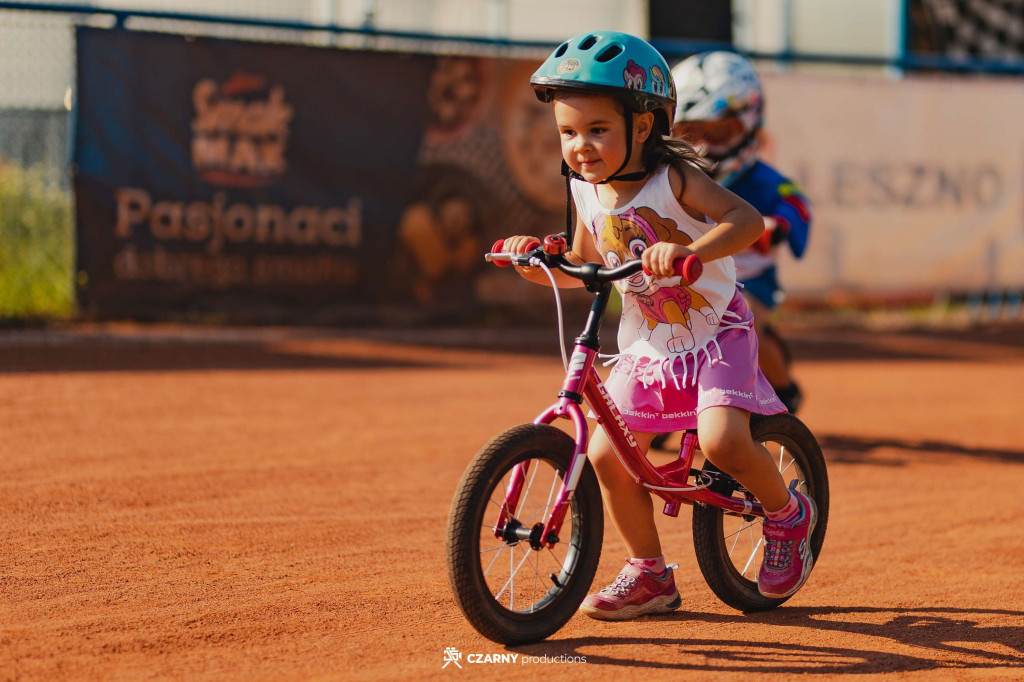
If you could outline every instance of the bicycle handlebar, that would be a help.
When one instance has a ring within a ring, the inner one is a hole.
[[[554,267],[565,274],[585,282],[605,283],[632,276],[642,269],[642,263],[639,259],[631,260],[612,268],[602,267],[595,263],[585,263],[581,265],[575,265],[568,262],[561,253],[547,253],[540,243],[531,243],[529,250],[523,254],[503,253],[504,239],[494,242],[490,253],[485,254],[485,259],[500,267],[506,267],[512,264],[529,267],[532,259],[539,259],[550,267]],[[673,265],[675,273],[682,278],[682,284],[693,284],[703,273],[703,263],[696,254],[691,254],[683,258],[676,259]]]

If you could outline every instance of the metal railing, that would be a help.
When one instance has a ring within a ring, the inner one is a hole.
[[[361,49],[514,57],[543,58],[553,46],[553,42],[461,35],[449,35],[302,21],[101,7],[74,3],[0,2],[0,44],[0,319],[69,316],[74,312],[73,214],[68,175],[74,74],[73,27],[81,24],[127,30],[144,30]],[[907,53],[890,57],[795,53],[747,53],[753,58],[792,64],[828,64],[885,69],[887,73],[925,70],[962,74],[1024,75],[1024,58],[957,58]],[[671,60],[707,49],[731,49],[725,44],[658,39],[653,44]],[[22,33],[24,40],[10,39]]]

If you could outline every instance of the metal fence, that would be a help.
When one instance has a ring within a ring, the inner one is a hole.
[[[456,5],[451,34],[443,35],[374,28],[390,21],[391,26],[415,25],[426,4],[417,0],[367,1],[360,3],[310,2],[302,21],[294,19],[297,4],[263,0],[184,1],[167,3],[175,12],[131,10],[111,0],[105,6],[0,2],[0,320],[35,318],[65,318],[75,315],[74,233],[69,160],[71,145],[75,69],[74,28],[78,24],[344,48],[421,51],[435,53],[543,57],[551,47],[550,40],[516,41],[500,37],[508,27],[497,28],[507,0],[469,1]],[[964,3],[951,0],[907,0],[904,4],[906,22],[929,22],[930,33],[904,31],[919,39],[894,58],[799,54],[761,54],[752,56],[792,62],[824,62],[894,70],[915,69],[1024,75],[1021,38],[1024,33],[1024,5],[1017,0]],[[706,47],[681,41],[664,41],[656,46],[675,57]],[[605,10],[625,12],[639,3],[607,2]],[[975,9],[983,5],[998,6],[1003,12],[978,13]],[[489,25],[491,37],[473,37],[472,31]],[[1019,307],[1015,297],[1008,305],[1016,313]],[[188,12],[222,12],[218,16]],[[229,15],[244,10],[246,17]]]
[[[70,16],[58,14],[0,11],[0,318],[69,316],[73,310],[73,234],[68,166],[70,89],[74,67]]]
[[[175,3],[176,12],[149,11],[57,4],[0,2],[0,320],[68,318],[75,314],[74,236],[70,162],[75,71],[74,28],[83,25],[219,37],[262,42],[289,43],[345,48],[417,51],[435,53],[543,57],[552,47],[548,41],[525,42],[457,35],[442,36],[405,31],[378,31],[364,26],[346,27],[331,23],[334,18],[326,16],[322,25],[291,19],[291,3],[224,0],[219,8],[225,15],[189,14],[182,11],[189,3]],[[255,16],[229,16],[241,6]],[[190,3],[211,10],[210,3]]]

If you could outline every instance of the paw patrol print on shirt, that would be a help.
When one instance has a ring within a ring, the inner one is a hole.
[[[691,309],[702,315],[709,326],[716,326],[719,322],[718,314],[704,296],[686,286],[663,286],[641,271],[630,278],[615,282],[622,295],[634,297],[644,319],[637,330],[640,337],[649,341],[655,329],[660,325],[669,325],[670,331],[667,347],[671,353],[681,353],[694,350],[696,343],[693,333]],[[604,215],[604,225],[594,230],[599,236],[599,248],[606,262],[613,267],[627,261],[636,259],[655,242],[662,241],[687,245],[693,241],[687,234],[678,230],[675,222],[661,217],[649,209],[642,207],[638,210],[631,208],[621,214]]]
[[[717,335],[732,328],[750,328],[750,322],[728,309],[736,294],[735,268],[731,256],[706,263],[702,277],[692,285],[680,285],[678,277],[653,280],[641,272],[616,284],[622,295],[623,309],[617,337],[619,353],[610,358],[611,362],[624,362],[621,369],[645,385],[673,381],[677,386],[694,383],[699,356],[712,364],[723,358]],[[639,257],[646,248],[658,241],[688,245],[712,228],[713,224],[696,219],[681,208],[671,188],[667,165],[656,171],[641,190],[626,206],[609,210],[600,204],[593,186],[581,180],[573,179],[571,186],[578,211],[605,263],[612,267]]]

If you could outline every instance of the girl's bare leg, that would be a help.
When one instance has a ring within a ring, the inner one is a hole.
[[[764,447],[751,438],[749,424],[750,413],[739,408],[724,406],[715,406],[701,411],[698,416],[698,437],[702,451],[708,459],[723,471],[731,475],[756,497],[767,511],[778,511],[789,503],[789,494],[784,481],[772,457]]]
[[[602,491],[603,501],[616,528],[626,545],[630,557],[657,557],[663,554],[654,518],[653,503],[650,492],[632,478],[617,457],[604,430],[597,426],[591,439],[588,455],[597,475]],[[632,433],[642,451],[646,452],[655,434]]]

